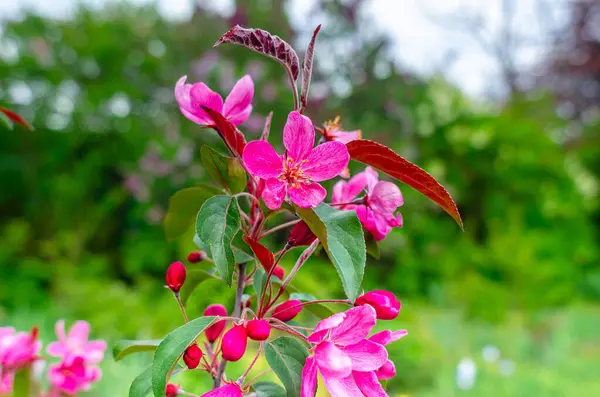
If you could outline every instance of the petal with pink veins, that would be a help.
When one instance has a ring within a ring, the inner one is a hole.
[[[371,341],[382,345],[386,345],[402,338],[408,334],[407,330],[403,329],[394,332],[387,330],[381,331],[372,335],[369,339]]]
[[[352,363],[350,358],[332,342],[325,341],[316,346],[314,356],[318,367],[323,377],[330,377],[341,378],[350,375],[352,371]]]
[[[376,323],[376,311],[369,305],[363,305],[348,310],[345,312],[346,316],[342,323],[331,331],[331,339],[336,341],[336,344],[348,346],[360,342],[366,338]]]
[[[300,393],[300,397],[314,397],[315,395],[317,383],[317,366],[315,358],[311,356],[306,359],[302,372],[302,380]]]
[[[248,119],[253,109],[252,105],[251,105],[246,108],[246,109],[239,113],[234,114],[234,115],[229,118],[229,121],[236,126],[238,126],[244,122]]]
[[[388,395],[383,388],[379,382],[375,373],[371,371],[369,372],[361,372],[355,371],[353,373],[353,377],[357,385],[364,395],[366,397],[388,397]]]
[[[326,190],[318,183],[298,183],[298,187],[288,186],[288,193],[292,202],[302,208],[309,208],[318,206],[325,198],[327,194]]]
[[[344,196],[344,192],[346,188],[348,182],[341,180],[340,180],[333,186],[332,201],[334,203],[340,203],[345,202],[343,198]]]
[[[391,182],[383,181],[379,181],[374,187],[369,196],[369,206],[374,210],[384,215],[391,214],[400,206],[403,205],[403,197],[398,186]]]
[[[320,321],[315,328],[312,334],[308,336],[308,341],[312,343],[317,344],[324,340],[331,329],[338,326],[342,323],[345,317],[345,313],[340,312],[334,314],[331,316]]]
[[[265,187],[262,193],[262,198],[266,206],[271,210],[275,210],[281,207],[282,203],[285,198],[286,194],[286,184],[280,180],[272,178],[265,181]]]
[[[359,388],[356,383],[352,375],[343,378],[339,378],[329,377],[323,376],[323,380],[326,388],[332,397],[364,397],[363,392]]]
[[[230,93],[225,100],[223,107],[223,115],[228,118],[234,125],[238,125],[244,122],[248,117],[250,113],[248,110],[249,107],[251,112],[251,104],[254,94],[254,85],[250,75],[246,75],[237,81]]]
[[[365,339],[355,344],[346,347],[341,350],[351,359],[353,371],[374,371],[384,365],[388,358],[388,354],[387,351],[383,345]]]
[[[394,363],[391,360],[387,360],[385,364],[377,370],[375,372],[377,379],[382,380],[392,379],[396,374],[396,371]]]
[[[343,196],[344,202],[353,201],[360,193],[364,191],[367,186],[367,183],[369,178],[368,174],[364,172],[360,172],[354,176],[349,180],[347,185]]]
[[[350,158],[349,153],[345,145],[339,142],[331,141],[333,142],[326,142],[314,148],[310,153],[306,159],[307,161],[302,165],[302,169],[310,179],[317,182],[332,179],[341,173],[347,166]]]
[[[297,111],[293,111],[289,113],[287,121],[284,127],[283,136],[283,142],[287,152],[288,157],[298,162],[307,158],[311,152],[314,145],[314,136],[315,134],[313,125],[310,119]]]
[[[223,101],[220,95],[212,90],[203,82],[193,84],[189,94],[190,95],[191,109],[191,113],[198,117],[206,120],[210,120],[209,124],[213,124],[212,119],[200,106],[204,106],[220,113],[222,113],[223,105]]]
[[[283,171],[283,160],[276,152],[274,148],[266,141],[250,141],[245,147],[242,156],[244,163],[250,172],[255,176],[266,179],[275,178],[279,177]]]

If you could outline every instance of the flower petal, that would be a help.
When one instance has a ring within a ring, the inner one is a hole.
[[[233,124],[238,125],[244,122],[248,117],[250,113],[248,110],[249,107],[251,111],[251,104],[254,94],[254,85],[252,79],[249,75],[245,75],[239,80],[238,80],[223,104],[223,115],[228,118],[230,118]]]
[[[371,177],[367,172],[360,172],[355,175],[349,180],[345,190],[343,198],[345,202],[354,200],[360,193],[364,191],[367,186],[368,182]]]
[[[333,186],[332,201],[334,203],[341,203],[345,202],[343,198],[345,189],[348,182],[341,180],[340,180]]]
[[[235,383],[231,383],[211,391],[202,395],[201,397],[242,397],[242,393],[239,385]]]
[[[356,130],[352,131],[342,131],[336,132],[332,134],[335,141],[338,141],[345,144],[349,143],[349,142],[354,140],[361,139],[362,135],[362,134],[361,130]]]
[[[77,321],[70,329],[68,338],[70,343],[73,342],[79,345],[86,344],[88,339],[90,330],[90,324],[86,321]]]
[[[314,356],[318,367],[323,377],[331,377],[342,378],[351,374],[352,370],[352,362],[350,358],[332,342],[326,341],[316,346]]]
[[[265,187],[262,193],[262,198],[266,205],[269,209],[274,210],[280,208],[283,201],[286,195],[287,190],[286,189],[287,185],[283,182],[277,179],[272,178],[265,181]]]
[[[385,364],[377,370],[375,372],[377,379],[382,380],[392,379],[396,374],[396,371],[394,363],[391,360],[387,360]]]
[[[288,186],[288,193],[292,202],[302,208],[316,207],[324,200],[327,194],[326,190],[318,183],[301,183],[296,185],[298,187]]]
[[[66,344],[67,338],[65,331],[65,321],[61,319],[56,322],[55,326],[55,330],[58,340]]]
[[[373,211],[366,206],[360,205],[361,206],[356,206],[355,210],[360,221],[364,228],[371,233],[374,237],[376,241],[380,241],[384,239],[391,230],[392,229],[389,225],[386,219],[379,216]]]
[[[314,397],[315,395],[317,383],[317,367],[315,358],[311,356],[306,359],[305,364],[302,371],[302,380],[300,393],[300,397]]]
[[[383,388],[379,382],[375,373],[371,371],[369,372],[361,372],[355,371],[353,373],[353,377],[357,385],[364,395],[366,397],[388,397],[388,395]]]
[[[333,328],[339,326],[343,321],[345,317],[345,313],[340,312],[320,321],[317,325],[312,334],[308,336],[308,340],[310,343],[317,344],[323,341],[326,337],[329,331]]]
[[[288,158],[291,158],[295,161],[300,161],[306,159],[310,153],[314,145],[314,136],[315,134],[313,125],[311,121],[308,117],[301,115],[297,110],[289,113],[287,121],[284,127],[283,138],[284,145],[287,150]]]
[[[283,163],[282,158],[278,155],[273,147],[267,141],[251,141],[245,146],[242,157],[245,165],[253,175],[266,179],[279,177],[283,171]]]
[[[53,342],[48,345],[46,350],[49,355],[55,357],[61,357],[67,354],[68,350],[64,343],[57,341],[58,342]]]
[[[369,305],[365,305],[346,310],[344,321],[337,327],[331,330],[331,339],[336,341],[337,344],[348,346],[359,342],[365,339],[375,325],[376,323],[376,311]]]
[[[302,168],[308,178],[317,182],[327,180],[337,176],[347,167],[350,157],[346,147],[343,143],[332,141],[334,142],[326,142],[314,148],[310,153],[306,159],[306,163],[302,164]]]
[[[387,330],[381,331],[372,335],[369,339],[371,341],[382,345],[386,345],[402,338],[408,334],[407,330],[403,329],[394,332]]]
[[[398,186],[391,182],[383,181],[379,181],[374,187],[369,197],[369,206],[375,211],[385,215],[392,214],[399,206],[403,205],[403,197]]]
[[[85,352],[85,356],[86,362],[93,364],[101,362],[103,360],[105,351],[107,346],[105,341],[101,340],[94,340],[96,341],[91,341],[86,344],[84,348]]]
[[[354,371],[373,371],[378,369],[385,364],[388,358],[388,354],[387,351],[383,345],[365,339],[355,344],[350,345],[342,349],[345,354],[352,360],[352,367]]]
[[[358,387],[352,375],[343,378],[339,378],[329,377],[323,376],[323,380],[326,388],[332,397],[363,397],[364,395]]]
[[[188,112],[192,112],[193,110],[191,106],[190,93],[192,86],[191,84],[184,84],[188,76],[183,76],[177,82],[174,90],[174,94],[177,101],[180,107]]]
[[[212,90],[203,82],[193,84],[189,92],[191,105],[191,113],[194,115],[203,119],[210,120],[209,124],[213,124],[212,119],[200,106],[204,106],[221,113],[223,108],[223,101],[220,95]]]

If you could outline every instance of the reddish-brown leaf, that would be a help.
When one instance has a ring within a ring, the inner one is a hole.
[[[299,59],[297,54],[290,44],[283,40],[279,37],[261,29],[244,28],[238,25],[236,25],[218,39],[214,46],[215,47],[225,43],[231,43],[241,45],[255,51],[272,58],[276,60],[280,63],[287,69],[289,74],[296,80],[299,75]]]
[[[318,25],[314,32],[311,40],[308,46],[303,63],[302,74],[303,78],[302,89],[300,98],[301,104],[301,114],[306,107],[308,100],[308,94],[311,80],[313,64],[314,52],[314,48],[317,35],[321,29],[321,25]]]
[[[248,236],[243,236],[244,241],[249,245],[256,257],[264,268],[266,272],[269,272],[273,266],[274,262],[274,256],[272,252],[266,247]]]
[[[352,159],[371,166],[410,186],[423,194],[436,203],[457,221],[460,227],[464,230],[463,223],[457,207],[453,199],[443,186],[438,183],[431,175],[416,165],[403,158],[388,147],[373,141],[367,140],[353,140],[346,145]]]
[[[214,123],[211,127],[217,131],[229,149],[232,153],[242,155],[246,142],[244,135],[229,121],[222,115],[220,113],[202,105],[201,104],[202,109],[211,117]]]
[[[30,130],[34,130],[33,126],[29,123],[21,116],[15,112],[10,110],[3,107],[0,107],[0,112],[1,112],[6,115],[6,117],[14,123],[19,124],[29,129]]]

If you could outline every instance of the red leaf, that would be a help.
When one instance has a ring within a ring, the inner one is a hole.
[[[0,112],[4,113],[13,123],[19,124],[29,129],[29,130],[33,130],[34,129],[32,125],[28,123],[25,119],[15,112],[10,110],[3,107],[0,107]]]
[[[353,140],[346,145],[352,159],[374,167],[381,171],[419,191],[437,204],[456,220],[460,227],[464,230],[464,226],[457,207],[453,199],[443,186],[438,183],[434,178],[421,168],[403,158],[389,148],[376,142],[368,140]]]
[[[301,114],[307,105],[309,88],[311,80],[313,64],[314,52],[314,48],[317,35],[321,29],[321,25],[318,25],[314,32],[311,40],[308,46],[303,63],[303,71],[302,69],[303,82],[301,94],[300,98],[302,109]]]
[[[264,268],[266,272],[269,272],[273,266],[274,262],[274,257],[273,253],[271,253],[269,249],[264,246],[257,241],[247,236],[243,236],[244,241],[248,244],[257,258]]]
[[[255,51],[272,58],[276,60],[280,63],[287,69],[289,74],[296,80],[299,75],[299,59],[297,54],[290,44],[283,40],[279,37],[261,29],[249,29],[236,25],[223,35],[214,45],[214,47],[224,43],[231,43],[241,45]]]
[[[211,117],[214,123],[213,127],[219,134],[222,138],[232,154],[238,154],[241,156],[246,143],[244,135],[234,125],[218,112],[202,105],[201,104],[202,109]]]

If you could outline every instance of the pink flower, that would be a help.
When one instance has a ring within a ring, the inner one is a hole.
[[[321,373],[325,386],[332,397],[373,397],[388,396],[377,379],[376,371],[386,364],[388,360],[388,354],[383,344],[366,339],[368,335],[376,323],[376,312],[369,304],[350,309],[343,313],[337,313],[330,317],[319,322],[313,333],[308,337],[308,341],[314,344],[314,355],[307,358],[302,374],[301,397],[314,397],[316,388],[317,372]]]
[[[236,383],[231,383],[221,387],[204,394],[200,397],[242,397],[242,392],[240,386]]]
[[[11,395],[12,393],[13,384],[14,380],[14,372],[10,371],[11,372],[7,371],[1,374],[0,379],[0,396],[3,395]]]
[[[379,181],[377,172],[368,166],[365,171],[357,174],[348,181],[339,181],[334,187],[332,201],[335,203],[353,203],[341,206],[341,209],[351,210],[355,210],[364,228],[372,234],[377,241],[383,240],[394,227],[401,227],[403,222],[401,214],[394,214],[398,207],[403,206],[403,198],[399,188],[393,182]],[[364,198],[358,202],[354,199],[364,190],[367,190]]]
[[[254,85],[250,75],[246,75],[237,82],[224,102],[221,96],[217,93],[213,91],[205,84],[201,82],[192,84],[184,84],[188,76],[183,76],[177,83],[175,89],[175,97],[184,116],[196,123],[202,125],[210,125],[214,124],[212,119],[201,107],[201,105],[216,111],[222,114],[233,124],[237,126],[247,120],[252,110],[251,104],[254,93]]]
[[[65,333],[65,324],[64,320],[58,320],[55,327],[58,341],[51,343],[47,348],[48,354],[54,357],[60,357],[64,360],[77,356],[84,358],[86,364],[94,364],[102,361],[106,347],[106,342],[102,340],[88,341],[90,326],[88,322],[84,321],[77,321],[70,329],[68,336]]]
[[[14,328],[5,327],[0,329],[0,365],[4,371],[13,372],[29,365],[38,359],[38,355],[42,346],[41,342],[37,339],[38,331],[36,326],[29,333],[25,332],[15,332]]]
[[[313,148],[315,132],[311,120],[294,110],[289,115],[283,133],[283,139],[286,153],[280,157],[268,142],[260,140],[247,143],[243,153],[243,160],[250,172],[255,176],[265,179],[266,187],[262,197],[269,209],[276,209],[280,207],[287,194],[292,202],[303,208],[315,207],[323,201],[326,195],[326,191],[318,182],[327,180],[335,177],[345,168],[349,160],[349,154],[345,145],[339,142],[327,142]]]
[[[384,346],[400,339],[407,335],[409,333],[405,330],[400,330],[393,332],[388,330],[384,330],[371,336],[369,340]],[[394,363],[388,359],[385,364],[375,371],[375,374],[378,380],[384,380],[393,378],[395,376],[396,372]]]
[[[377,314],[377,319],[384,320],[393,320],[398,316],[400,309],[401,303],[392,292],[384,290],[374,290],[362,295],[357,298],[354,305],[357,306],[368,304],[374,308]]]
[[[56,389],[67,394],[75,394],[81,390],[88,390],[91,384],[101,378],[101,373],[100,369],[94,366],[87,366],[84,357],[77,356],[72,359],[62,361],[58,364],[50,365],[48,374],[51,385]]]
[[[328,121],[323,124],[323,129],[319,131],[321,131],[324,137],[328,141],[338,141],[346,144],[354,140],[361,139],[362,135],[361,130],[347,131],[343,131],[340,122],[339,123],[340,117],[338,116],[332,121]]]

